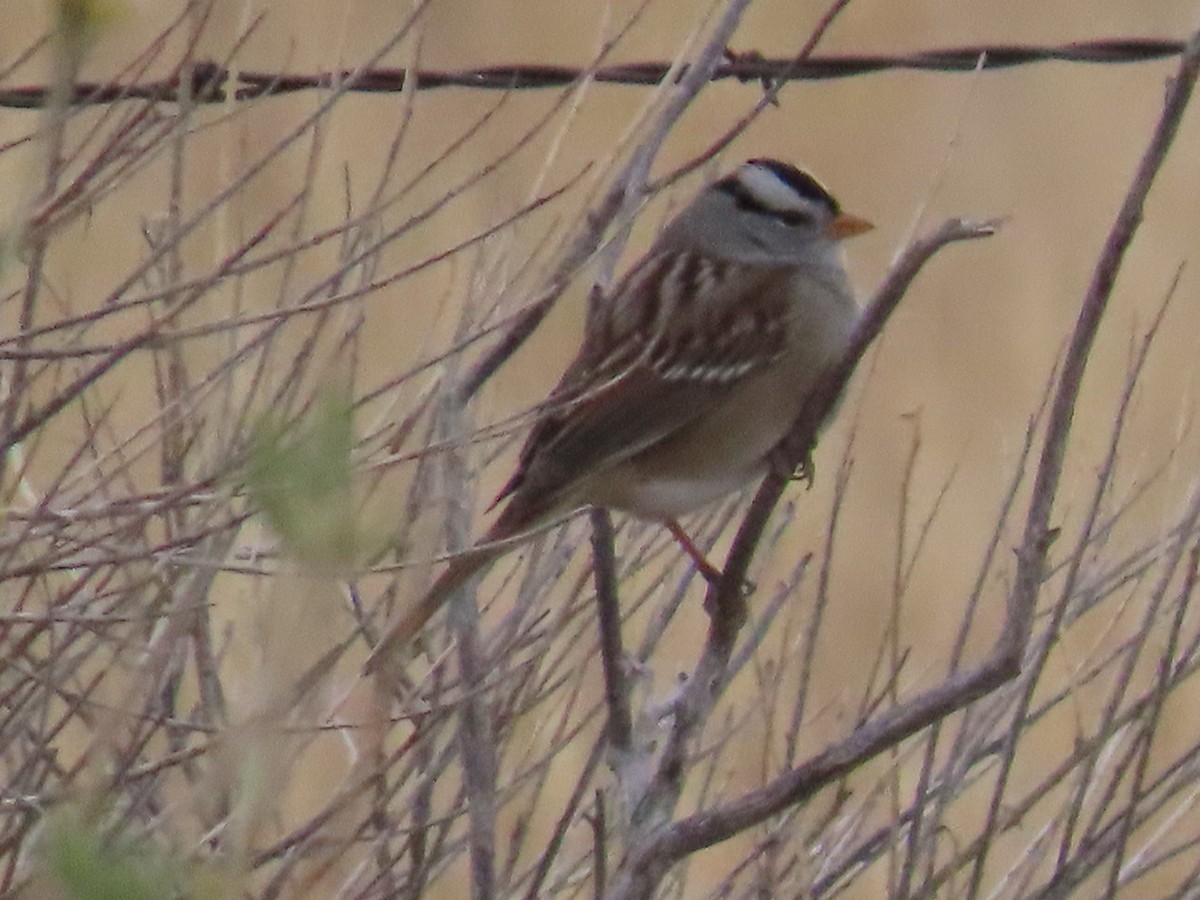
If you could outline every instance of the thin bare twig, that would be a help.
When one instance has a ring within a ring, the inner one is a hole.
[[[609,713],[607,737],[611,750],[618,755],[629,752],[632,742],[632,718],[629,706],[629,694],[625,670],[626,662],[621,635],[621,612],[617,587],[616,566],[613,547],[614,531],[608,511],[595,507],[590,513],[592,529],[593,567],[597,601],[597,617],[600,634],[600,646],[605,682],[605,694]]]

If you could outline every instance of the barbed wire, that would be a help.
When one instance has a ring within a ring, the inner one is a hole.
[[[566,86],[588,76],[600,83],[623,85],[649,85],[661,83],[672,69],[669,62],[628,63],[593,69],[566,66],[522,64],[453,71],[395,68],[353,69],[304,75],[232,69],[207,60],[190,66],[190,92],[194,102],[211,103],[241,100],[335,87],[351,92],[399,92],[411,76],[417,90],[454,87],[487,90],[532,90]],[[1054,61],[1100,64],[1120,64],[1144,62],[1181,55],[1186,42],[1174,39],[1124,37],[1048,46],[999,44],[936,49],[901,55],[847,54],[812,56],[799,62],[792,58],[769,58],[757,52],[727,53],[727,60],[715,70],[712,81],[733,80],[770,84],[782,81],[835,79],[891,70],[958,72],[1005,68]],[[160,81],[137,83],[75,83],[67,101],[72,105],[102,105],[129,100],[179,102],[185,82],[177,76]],[[54,92],[44,85],[0,90],[0,107],[35,109],[49,104]]]

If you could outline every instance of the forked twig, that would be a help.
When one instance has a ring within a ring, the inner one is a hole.
[[[1017,555],[1016,584],[1008,599],[1004,631],[996,653],[1011,653],[1011,664],[1018,667],[1031,631],[1037,593],[1044,576],[1048,550],[1056,533],[1049,523],[1062,473],[1070,431],[1088,359],[1124,257],[1141,222],[1144,202],[1172,143],[1200,72],[1200,31],[1195,32],[1189,40],[1164,101],[1162,112],[1103,248],[1081,307],[1065,358],[1057,392],[1054,397],[1023,536]],[[988,822],[996,820],[1008,780],[1018,729],[1009,732],[1000,774],[993,795]],[[972,877],[972,893],[979,890],[987,855],[986,845],[977,858]],[[1015,713],[1017,722],[1023,718],[1031,698],[1031,688]]]

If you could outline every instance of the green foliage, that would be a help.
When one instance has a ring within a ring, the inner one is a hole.
[[[255,430],[244,478],[253,503],[260,509],[286,550],[304,563],[322,569],[344,569],[353,565],[360,554],[362,543],[354,509],[352,452],[354,437],[351,406],[342,396],[328,395],[318,400],[304,419],[286,426],[275,417],[267,417]]]
[[[145,848],[128,843],[104,841],[94,829],[74,821],[60,819],[51,825],[43,851],[46,873],[54,879],[63,896],[75,900],[161,900],[171,897],[193,895],[187,886],[188,880],[177,864]]]
[[[100,31],[123,13],[123,6],[114,0],[56,0],[53,6],[58,32],[69,48],[80,49],[95,39]]]

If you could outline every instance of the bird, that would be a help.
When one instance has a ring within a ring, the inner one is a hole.
[[[372,673],[396,647],[408,644],[451,595],[508,549],[548,525],[588,506],[609,508],[665,524],[710,581],[717,573],[678,525],[678,518],[748,484],[767,473],[772,452],[785,436],[818,378],[845,351],[860,311],[844,267],[841,241],[872,229],[870,221],[846,212],[813,174],[781,160],[756,157],[708,185],[663,228],[646,254],[630,268],[614,290],[596,300],[578,353],[537,413],[514,472],[491,506],[506,505],[479,542],[454,558],[425,594],[394,622],[369,656],[365,670]]]

